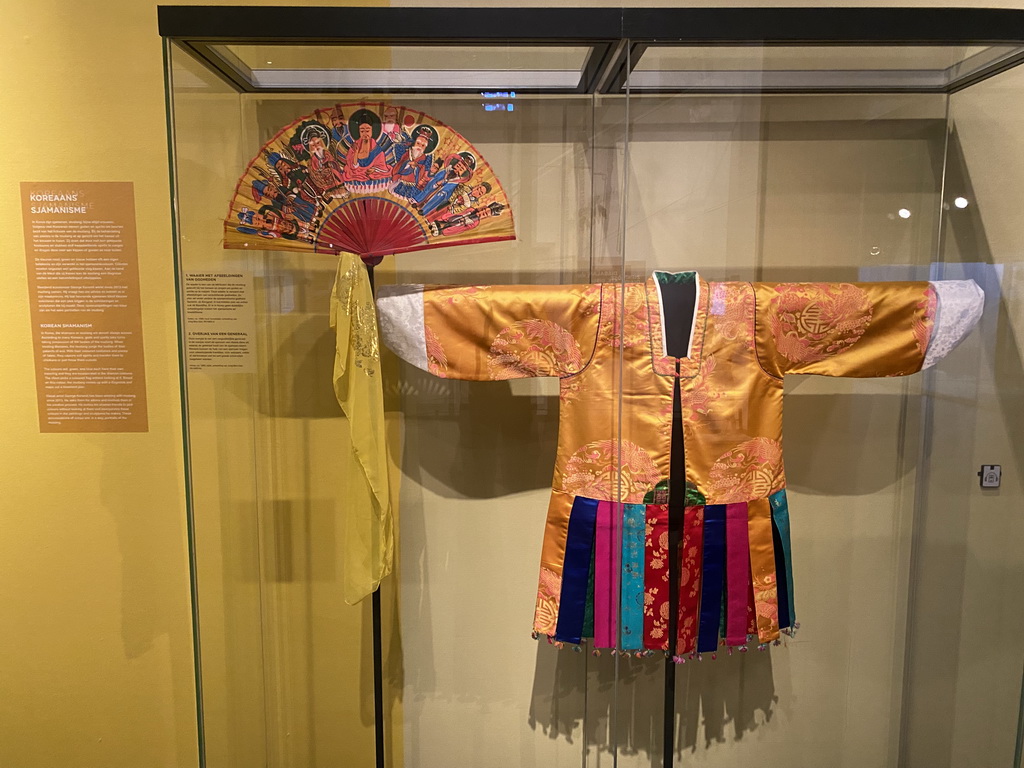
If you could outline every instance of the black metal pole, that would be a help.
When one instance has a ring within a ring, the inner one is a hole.
[[[381,609],[380,586],[371,594],[372,632],[373,670],[374,698],[374,719],[376,768],[385,768],[384,711],[383,668]],[[367,271],[372,295],[375,295],[374,265],[366,264]]]
[[[674,761],[674,725],[676,682],[676,665],[675,660],[678,631],[679,578],[679,556],[683,517],[685,508],[685,460],[682,421],[680,371],[677,361],[673,389],[673,407],[669,491],[669,617],[667,647],[664,676],[663,743],[663,768],[672,768]]]
[[[373,669],[374,687],[374,717],[376,768],[385,768],[384,719],[383,676],[381,613],[380,587],[378,587],[371,595],[372,618]]]
[[[665,659],[664,682],[663,738],[663,759],[662,768],[672,768],[673,763],[674,721],[675,680],[676,673],[674,661],[671,652]]]

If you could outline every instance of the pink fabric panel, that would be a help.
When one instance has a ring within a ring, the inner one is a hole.
[[[731,645],[743,645],[746,641],[748,622],[747,609],[751,583],[749,574],[750,562],[748,531],[748,511],[746,502],[726,505],[726,577],[727,593],[726,616],[726,644]]]
[[[594,648],[616,648],[618,634],[618,602],[621,559],[621,532],[620,505],[609,501],[598,501],[595,538],[594,631]]]

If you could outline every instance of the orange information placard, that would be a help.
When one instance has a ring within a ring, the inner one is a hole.
[[[21,191],[40,428],[41,432],[146,432],[148,428],[133,186],[132,182],[22,182]]]

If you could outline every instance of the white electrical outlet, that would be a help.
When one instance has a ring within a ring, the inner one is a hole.
[[[981,470],[977,475],[981,478],[980,483],[982,488],[999,488],[1001,483],[1001,465],[982,465]]]

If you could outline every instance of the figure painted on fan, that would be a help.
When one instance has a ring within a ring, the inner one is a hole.
[[[349,191],[354,192],[376,191],[385,188],[390,184],[391,172],[383,149],[377,140],[381,133],[381,120],[375,113],[367,109],[360,109],[355,112],[349,122],[349,130],[356,136],[346,156],[346,164],[343,178]]]
[[[489,182],[482,182],[475,184],[464,182],[458,184],[454,189],[449,199],[447,206],[435,210],[426,218],[434,220],[460,213],[477,206],[492,188]]]
[[[308,241],[313,240],[308,228],[293,218],[284,218],[279,211],[268,204],[260,208],[258,212],[244,207],[237,215],[241,225],[237,229],[240,233],[257,235],[264,238],[271,239],[283,238],[290,240],[302,239]]]
[[[315,218],[317,205],[299,196],[288,194],[271,180],[254,180],[252,184],[252,198],[257,203],[262,203],[265,198],[271,205],[282,213],[285,218],[295,218],[308,224]]]
[[[319,204],[319,194],[309,181],[307,167],[277,152],[266,153],[268,165],[265,175],[287,194],[304,200],[315,206]],[[261,169],[257,168],[257,173],[261,173]]]
[[[439,141],[438,133],[432,126],[421,125],[412,130],[412,137],[399,146],[394,171],[394,177],[397,182],[392,192],[395,196],[413,201],[429,181],[432,164],[432,153]]]
[[[385,139],[393,146],[397,146],[409,140],[409,135],[406,133],[401,124],[401,116],[398,108],[394,106],[388,106],[383,109],[380,142],[384,143]]]
[[[335,198],[343,198],[347,196],[344,184],[344,168],[332,154],[328,152],[330,137],[326,129],[318,123],[310,123],[301,131],[301,142],[309,157],[308,165],[309,180],[322,198],[328,201]]]
[[[267,175],[272,178],[279,187],[290,193],[297,193],[298,189],[305,180],[307,175],[304,166],[292,160],[277,152],[270,152],[266,154],[267,164]]]
[[[347,153],[353,142],[353,138],[350,132],[348,124],[345,118],[343,109],[341,104],[335,104],[330,114],[329,121],[331,128],[331,137],[335,143],[335,152],[339,157],[343,157]]]
[[[394,106],[386,106],[383,111],[381,130],[381,134],[378,141],[384,152],[388,166],[394,171],[398,164],[400,156],[412,140],[402,123],[404,108],[400,109]],[[405,119],[411,120],[411,116]]]
[[[474,229],[479,226],[483,220],[500,216],[506,208],[503,204],[495,201],[485,206],[469,209],[457,214],[451,214],[431,222],[429,226],[434,237],[450,236]]]
[[[436,210],[447,204],[451,196],[460,183],[465,183],[469,179],[476,167],[476,159],[470,152],[460,152],[448,157],[443,167],[435,173],[425,187],[414,200],[413,206],[419,208],[422,215],[427,216]]]

